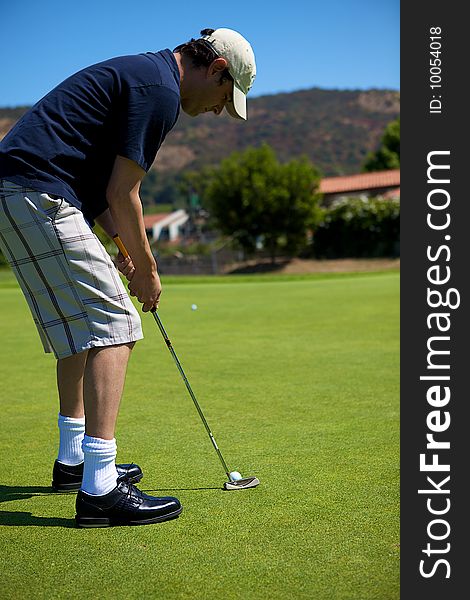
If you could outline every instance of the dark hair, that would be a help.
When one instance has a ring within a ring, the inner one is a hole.
[[[196,39],[192,38],[189,42],[184,43],[176,47],[172,52],[177,52],[191,59],[192,63],[195,68],[202,68],[207,67],[219,56],[210,43],[206,40],[202,38]],[[227,68],[221,73],[220,83],[221,85],[226,81],[234,81]],[[202,36],[211,34],[216,30],[212,29],[204,29],[200,32]]]

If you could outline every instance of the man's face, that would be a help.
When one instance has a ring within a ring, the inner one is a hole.
[[[225,81],[220,85],[220,81],[222,70],[226,67],[222,64],[217,64],[213,63],[207,70],[199,69],[198,75],[191,80],[191,86],[185,93],[181,95],[181,105],[184,112],[191,116],[195,116],[207,112],[213,112],[218,116],[224,108],[226,103],[231,100],[233,89],[233,83],[230,81]]]

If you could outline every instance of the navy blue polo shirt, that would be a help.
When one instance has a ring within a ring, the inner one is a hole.
[[[179,70],[173,53],[167,49],[160,52],[118,57],[88,67],[71,76],[46,95],[22,117],[0,143],[0,177],[37,190],[63,197],[82,211],[90,222],[107,208],[106,190],[115,159],[119,155],[134,161],[146,171],[150,168],[165,137],[176,123],[180,107]]]

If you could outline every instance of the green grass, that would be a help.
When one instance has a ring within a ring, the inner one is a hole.
[[[49,493],[50,474],[57,447],[56,417],[58,408],[53,358],[43,355],[38,337],[24,301],[9,273],[0,273],[1,389],[0,568],[3,573],[1,598],[111,598],[144,597],[160,599],[245,599],[386,600],[399,598],[399,275],[394,273],[334,277],[187,279],[177,285],[171,280],[166,283],[159,313],[230,468],[260,477],[260,488],[238,492],[223,492],[224,473],[151,315],[142,316],[146,338],[137,344],[131,359],[116,437],[120,462],[137,461],[146,472],[140,487],[155,494],[179,496],[185,510],[178,520],[151,526],[79,531],[73,527],[74,495]]]

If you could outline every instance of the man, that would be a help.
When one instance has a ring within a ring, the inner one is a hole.
[[[146,524],[177,518],[183,509],[176,497],[159,498],[143,494],[135,485],[142,477],[142,470],[135,464],[116,465],[115,426],[129,358],[134,343],[143,337],[139,317],[110,258],[90,228],[96,220],[111,237],[118,233],[131,257],[118,256],[119,268],[126,277],[131,295],[137,297],[145,313],[158,305],[162,290],[158,270],[145,233],[139,190],[143,177],[153,163],[159,147],[176,122],[180,108],[192,116],[211,111],[218,115],[225,108],[233,118],[246,119],[246,95],[255,79],[256,69],[252,47],[238,32],[225,28],[202,30],[202,37],[169,50],[115,58],[89,67],[68,78],[30,109],[0,143],[0,248],[11,265],[29,305],[46,352],[54,352],[57,359],[57,381],[60,403],[58,456],[54,466],[52,487],[58,491],[77,489],[76,522],[79,527],[104,527],[117,524]]]

